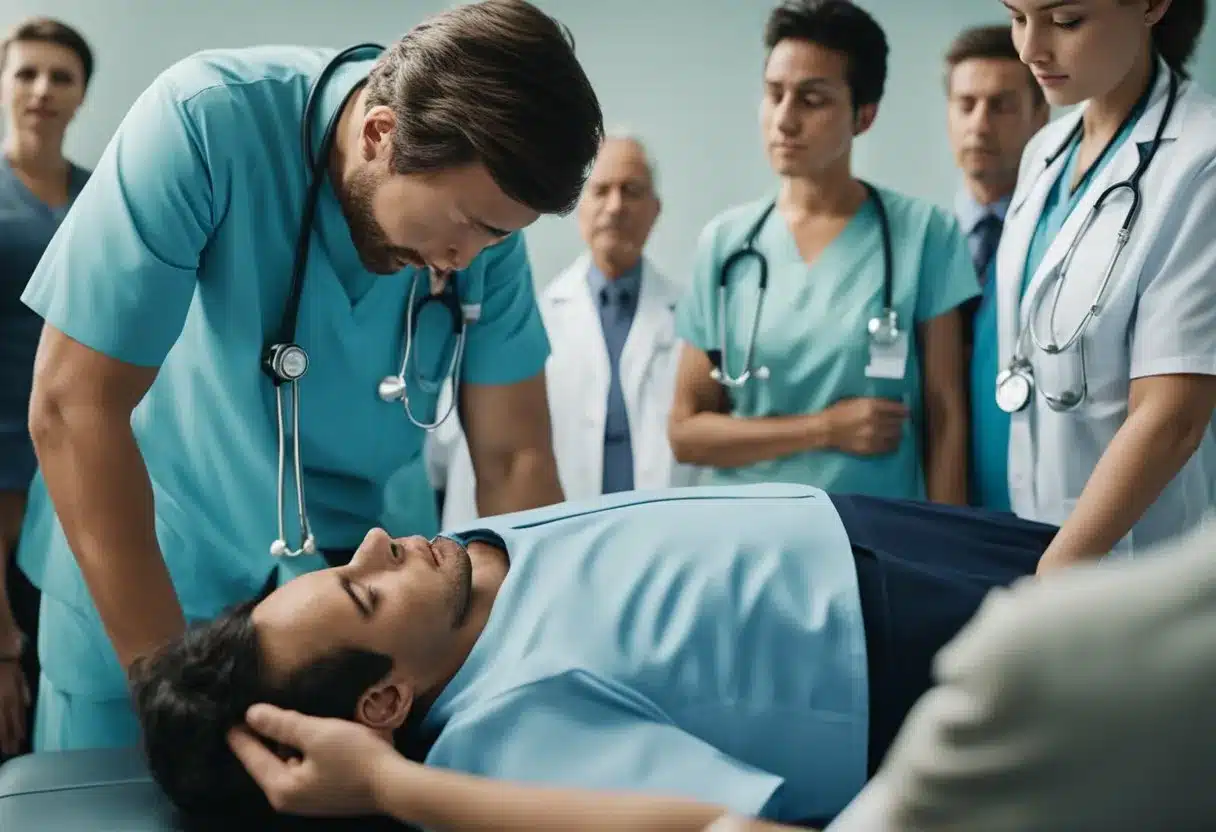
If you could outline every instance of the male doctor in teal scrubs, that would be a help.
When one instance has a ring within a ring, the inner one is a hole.
[[[29,284],[23,300],[47,320],[37,359],[30,423],[41,467],[22,537],[22,564],[44,593],[39,644],[44,669],[35,727],[35,750],[125,746],[139,739],[125,675],[133,660],[264,585],[346,559],[370,526],[382,522],[403,534],[436,532],[435,507],[425,488],[421,426],[443,417],[415,377],[440,375],[455,347],[452,323],[440,304],[430,304],[416,321],[408,419],[400,402],[378,397],[380,379],[399,372],[411,287],[422,297],[453,282],[463,307],[481,312],[468,327],[460,369],[460,413],[477,471],[480,508],[491,515],[561,500],[552,456],[543,372],[549,345],[537,311],[522,230],[543,215],[572,209],[603,135],[600,107],[562,26],[522,0],[490,0],[449,10],[418,26],[379,56],[373,49],[342,63],[319,88],[310,123],[302,124],[309,93],[335,50],[277,47],[201,52],[168,69],[137,99]],[[286,477],[280,497],[276,391],[261,362],[283,319],[309,178],[301,131],[320,149],[332,118],[334,138],[319,198],[295,339],[311,360],[300,386],[298,437],[286,407]],[[299,548],[302,513],[316,539],[316,554],[275,558],[270,545],[281,537]],[[297,511],[292,448],[299,441],[305,512]]]

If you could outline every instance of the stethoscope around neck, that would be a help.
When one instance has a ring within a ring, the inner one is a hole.
[[[354,85],[331,116],[324,131],[319,151],[315,152],[311,131],[318,100],[327,82],[344,63],[369,50],[384,51],[381,45],[366,43],[343,49],[324,67],[308,92],[302,118],[301,141],[309,177],[293,259],[290,287],[278,329],[261,353],[261,368],[270,378],[275,390],[277,434],[277,537],[270,546],[270,555],[277,557],[317,554],[317,544],[307,515],[300,448],[300,381],[308,372],[310,361],[307,351],[297,341],[298,320],[316,213],[336,135],[337,124],[344,109],[363,84]],[[385,402],[401,401],[407,419],[418,428],[429,431],[439,427],[450,415],[457,399],[459,372],[466,342],[466,324],[476,321],[481,311],[478,305],[461,306],[457,283],[460,275],[453,273],[436,289],[429,286],[427,296],[417,299],[418,272],[411,274],[411,287],[406,309],[401,365],[398,373],[384,377],[377,386],[377,395]],[[410,368],[417,368],[414,339],[421,311],[430,303],[438,303],[451,314],[455,346],[443,377],[429,380]],[[287,438],[285,410],[290,406],[292,455],[300,533],[300,548],[292,549],[286,540],[285,521]],[[448,378],[452,379],[453,395],[442,415],[430,422],[417,418],[410,405],[407,379],[416,383],[425,394],[437,396]]]
[[[1027,309],[1027,324],[1015,335],[1013,355],[1008,366],[998,372],[994,397],[999,408],[1010,415],[1028,407],[1036,388],[1034,368],[1028,357],[1027,341],[1046,355],[1059,356],[1076,346],[1080,367],[1080,387],[1053,393],[1038,385],[1038,390],[1050,410],[1062,413],[1076,410],[1088,396],[1084,337],[1100,310],[1115,269],[1133,229],[1142,204],[1140,182],[1157,154],[1166,128],[1177,101],[1179,80],[1171,69],[1165,106],[1148,151],[1141,153],[1138,164],[1129,178],[1112,184],[1100,194],[1081,224],[1067,249],[1058,269],[1052,278],[1043,280],[1030,297]],[[1055,320],[1063,289],[1080,243],[1095,221],[1103,206],[1116,194],[1125,190],[1131,194],[1131,201],[1117,234],[1111,254],[1091,304],[1066,339],[1056,338]],[[1156,87],[1158,67],[1156,61],[1149,85],[1139,101],[1128,113],[1115,136],[1127,129],[1131,121],[1145,109]],[[1051,167],[1069,148],[1083,130],[1083,121],[1078,122],[1055,151],[1047,157],[1039,175]],[[1054,292],[1048,317],[1049,337],[1043,338],[1038,327],[1038,314],[1047,291],[1052,288]],[[1115,142],[1113,136],[1089,170],[1097,170]]]
[[[732,389],[741,388],[753,379],[764,381],[771,377],[768,366],[754,366],[754,353],[761,316],[768,285],[768,262],[766,256],[755,247],[758,237],[777,204],[775,200],[770,202],[748,231],[743,246],[724,261],[718,272],[718,356],[710,375],[717,383]],[[728,368],[727,327],[727,286],[731,273],[749,259],[754,260],[758,268],[758,293],[743,363],[743,370],[737,375],[733,375]],[[892,244],[889,220],[882,200],[876,189],[867,182],[862,182],[877,211],[883,251],[882,305],[879,314],[870,318],[867,324],[867,332],[871,346],[887,347],[896,343],[901,335],[899,316],[893,305],[894,286]]]

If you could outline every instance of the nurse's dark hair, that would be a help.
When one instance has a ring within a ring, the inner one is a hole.
[[[845,55],[847,62],[847,76],[854,108],[878,104],[883,96],[887,74],[888,43],[883,29],[869,13],[847,0],[786,0],[770,13],[764,32],[764,44],[769,53],[783,40],[802,40]]]
[[[89,44],[77,30],[60,21],[46,17],[36,17],[22,21],[12,28],[0,43],[0,71],[4,69],[12,43],[35,42],[55,44],[74,52],[80,60],[83,72],[82,84],[87,87],[94,70],[94,56]]]
[[[129,677],[135,709],[141,728],[141,744],[151,775],[194,829],[212,829],[234,820],[258,820],[260,830],[270,824],[295,829],[304,822],[277,817],[263,793],[227,746],[226,732],[243,723],[245,711],[254,703],[264,702],[319,717],[354,719],[359,698],[392,670],[392,659],[386,655],[347,647],[320,658],[279,680],[269,676],[251,613],[259,598],[238,606],[210,622],[191,627],[183,636],[133,665]],[[416,727],[408,722],[398,749],[419,760],[425,751],[405,744]],[[291,754],[289,749],[275,748],[279,754]]]
[[[595,91],[575,55],[573,39],[566,27],[524,0],[487,0],[452,8],[427,19],[386,50],[367,78],[367,106],[390,106],[397,116],[392,164],[397,173],[425,173],[481,162],[506,196],[543,214],[566,214],[575,207],[604,135],[603,116]]]
[[[1172,0],[1164,15],[1153,28],[1152,35],[1154,45],[1160,55],[1173,70],[1188,78],[1186,67],[1194,53],[1204,25],[1206,21],[1207,0]]]

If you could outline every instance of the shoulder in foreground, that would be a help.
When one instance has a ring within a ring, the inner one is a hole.
[[[185,57],[163,71],[154,83],[171,90],[178,103],[183,102],[206,90],[219,87],[230,88],[261,82],[305,82],[316,76],[334,54],[334,49],[290,46],[259,46],[242,48],[204,50]]]

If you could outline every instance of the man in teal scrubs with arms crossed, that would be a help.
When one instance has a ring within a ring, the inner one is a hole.
[[[29,422],[41,465],[22,537],[21,563],[44,592],[39,642],[43,676],[35,730],[35,750],[128,746],[138,741],[125,672],[135,659],[267,584],[347,559],[370,525],[384,524],[405,534],[436,531],[434,500],[421,499],[423,428],[442,416],[413,373],[440,376],[457,341],[441,304],[429,304],[416,321],[408,419],[401,404],[377,396],[380,380],[399,371],[411,286],[421,298],[453,281],[464,309],[479,308],[462,354],[460,409],[478,477],[478,500],[489,515],[561,500],[550,444],[543,370],[549,347],[536,307],[522,229],[542,216],[572,209],[602,137],[601,109],[562,26],[521,0],[492,0],[446,11],[420,25],[378,56],[374,49],[341,63],[318,90],[307,130],[316,155],[331,123],[334,137],[322,183],[295,338],[311,359],[300,389],[298,437],[286,408],[286,479],[280,500],[276,391],[261,362],[283,319],[312,161],[306,158],[300,130],[310,91],[335,50],[278,47],[202,52],[168,69],[137,99],[29,284],[23,300],[47,320],[38,356]],[[302,513],[315,536],[317,553],[274,558],[270,543],[284,537],[296,549]],[[292,447],[299,442],[305,511],[297,512]],[[286,509],[282,535],[275,507]]]
[[[771,13],[766,27],[761,127],[771,166],[781,181],[775,195],[725,211],[707,225],[700,237],[691,288],[677,312],[676,332],[684,343],[669,427],[670,444],[678,461],[711,469],[713,483],[797,482],[843,493],[965,504],[967,413],[960,306],[978,294],[978,284],[958,223],[939,207],[888,189],[869,186],[852,174],[852,143],[875,123],[885,85],[888,48],[883,28],[862,8],[845,0],[786,0]],[[870,337],[870,321],[883,314],[888,292],[900,335],[888,346]],[[769,377],[755,376],[740,386],[721,384],[710,373],[717,369],[739,377],[750,354],[753,368],[768,367]],[[754,228],[753,256],[737,259]],[[767,289],[760,292],[761,256],[767,264]],[[890,241],[884,241],[882,217],[886,217]]]

